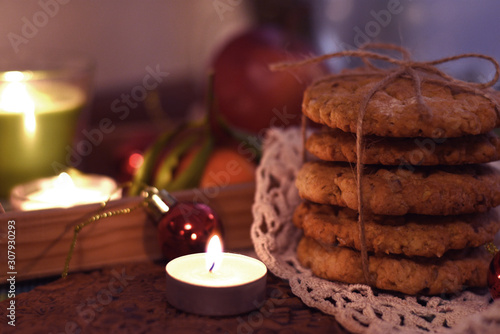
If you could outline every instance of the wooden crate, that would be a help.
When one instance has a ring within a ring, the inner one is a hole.
[[[74,226],[96,213],[99,208],[98,203],[65,209],[53,209],[24,212],[12,211],[0,214],[0,251],[1,283],[5,283],[7,278],[7,227],[10,220],[15,220],[15,265],[16,280],[20,280],[61,274],[72,239]],[[101,220],[86,227],[80,232],[70,267],[71,271],[89,270],[106,265],[124,262],[161,259],[162,255],[157,239],[156,226],[148,215],[145,209],[139,209],[125,215],[111,217]],[[249,183],[218,188],[194,189],[172,193],[180,201],[198,201],[206,203],[213,207],[220,217],[224,228],[224,242],[226,250],[234,250],[252,247],[249,230],[252,222],[251,206],[254,200],[255,184]],[[131,197],[109,202],[107,209],[114,209],[131,207],[142,201],[142,197]]]

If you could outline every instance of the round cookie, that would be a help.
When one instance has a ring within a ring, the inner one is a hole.
[[[485,164],[479,165],[427,167],[417,167],[413,171],[403,168],[366,168],[363,177],[364,204],[367,212],[383,215],[403,215],[410,213],[429,215],[455,215],[459,214],[483,212],[500,204],[500,173],[495,169]],[[298,172],[296,182],[300,197],[316,203],[336,205],[357,210],[357,197],[356,177],[354,168],[346,164],[315,161],[305,163]]]
[[[418,215],[394,216],[376,216],[368,217],[365,221],[365,237],[367,250],[379,254],[402,254],[408,256],[440,257],[447,251],[451,249],[461,249],[480,246],[491,241],[500,228],[500,220],[496,211],[493,209],[485,213],[454,216],[426,216]],[[309,202],[304,202],[297,207],[294,213],[293,220],[294,224],[303,230],[304,235],[326,245],[348,247],[360,250],[358,223],[358,213],[352,209],[317,204]],[[386,217],[391,225],[380,224],[385,221]]]
[[[416,102],[414,82],[407,78],[399,78],[373,95],[368,103],[363,124],[363,134],[387,137],[416,137],[445,138],[486,133],[500,125],[500,117],[493,102],[481,96],[468,93],[446,86],[439,85],[422,79],[421,90],[424,101],[429,110],[424,109]],[[334,128],[338,128],[344,131],[356,133],[357,120],[361,104],[372,88],[384,77],[380,74],[371,74],[362,69],[346,70],[339,74],[326,77],[315,82],[305,90],[302,106],[303,113],[313,121]]]
[[[453,165],[486,163],[500,159],[500,139],[493,131],[483,135],[471,135],[462,137],[437,139],[427,138],[398,138],[371,136],[367,136],[365,140],[365,150],[362,161],[363,164],[402,165],[408,164],[415,165]],[[356,145],[356,134],[344,132],[339,129],[330,129],[313,133],[306,141],[306,149],[319,159],[327,161],[336,161],[357,163]]]
[[[432,258],[407,258],[384,255],[379,256],[369,255],[369,273],[372,278],[374,287],[381,289],[401,292],[407,294],[414,295],[418,294],[433,295],[444,293],[455,293],[466,287],[485,287],[488,268],[492,256],[482,247],[449,253],[438,259]],[[310,268],[315,275],[325,279],[354,284],[358,283],[366,284],[362,270],[360,253],[345,247],[324,247],[311,238],[304,237],[300,241],[297,248],[297,258],[302,265]]]

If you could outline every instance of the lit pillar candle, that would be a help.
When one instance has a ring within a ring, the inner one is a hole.
[[[244,255],[223,252],[218,236],[214,236],[210,241],[206,253],[199,253],[183,256],[170,261],[166,266],[167,285],[166,289],[167,301],[173,306],[180,310],[195,314],[213,316],[225,316],[245,313],[259,307],[265,299],[267,267],[260,261]]]
[[[52,80],[48,73],[24,71],[9,71],[0,74],[0,197],[5,197],[14,185],[33,179],[55,174],[54,162],[67,167],[66,159],[66,146],[71,146],[76,131],[77,119],[87,99],[86,91],[76,85],[60,80]]]

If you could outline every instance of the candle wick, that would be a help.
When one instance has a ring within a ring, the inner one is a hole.
[[[213,272],[212,271],[215,265],[215,262],[213,262],[209,270],[209,272]]]

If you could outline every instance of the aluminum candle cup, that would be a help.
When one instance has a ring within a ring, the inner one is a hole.
[[[46,60],[40,55],[35,58],[27,59],[0,60],[0,197],[7,197],[12,187],[17,184],[52,175],[70,166],[74,162],[67,158],[71,151],[84,148],[72,147],[77,128],[77,123],[81,112],[88,103],[93,69],[93,64],[84,58],[54,56]]]
[[[179,310],[200,315],[213,316],[226,316],[246,313],[261,306],[266,297],[266,282],[267,268],[261,261],[247,256],[230,253],[220,253],[220,264],[218,268],[207,269],[206,253],[197,253],[176,258],[166,265],[166,273],[167,283],[166,291],[168,303]]]

